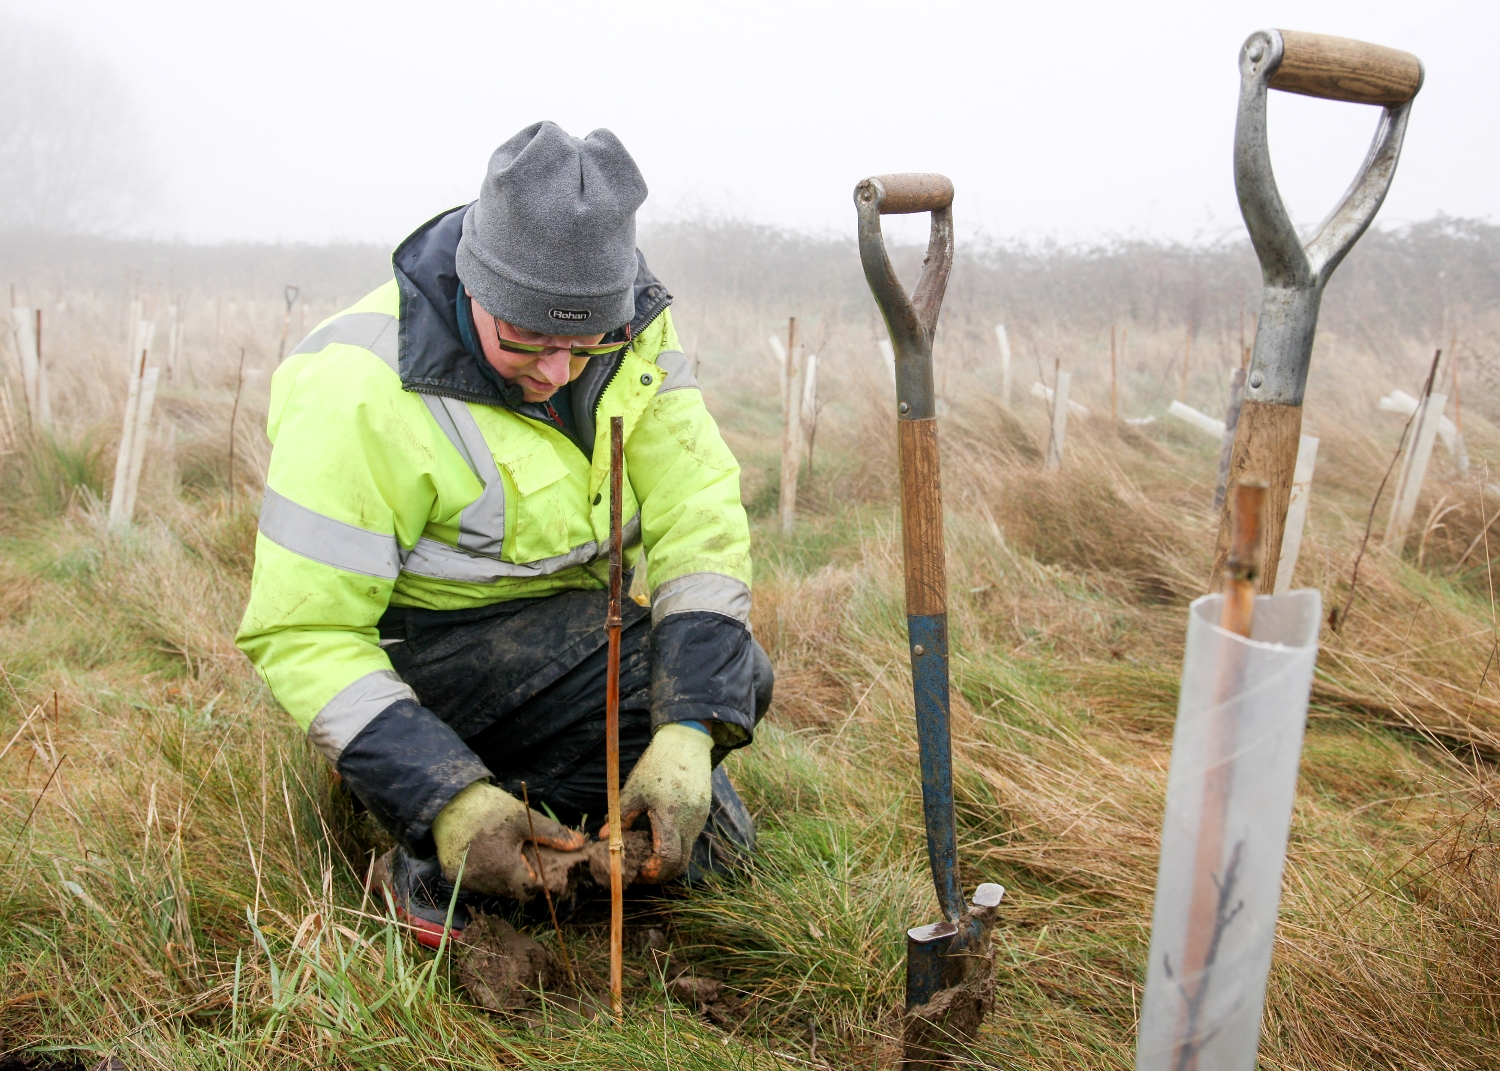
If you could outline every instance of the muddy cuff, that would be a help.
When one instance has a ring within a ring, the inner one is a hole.
[[[389,705],[348,743],[338,760],[338,770],[355,795],[408,852],[423,859],[437,852],[431,835],[431,822],[452,797],[473,782],[492,776],[489,770],[450,727],[429,710],[408,698]]]
[[[729,750],[750,744],[756,721],[754,639],[742,623],[713,612],[695,611],[672,614],[659,621],[652,633],[651,722],[653,729],[669,723],[696,719],[708,727],[714,739],[716,760]]]

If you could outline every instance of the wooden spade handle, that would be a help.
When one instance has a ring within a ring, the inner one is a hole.
[[[1232,448],[1228,477],[1230,487],[1246,479],[1264,480],[1266,484],[1259,561],[1259,591],[1274,591],[1301,434],[1302,410],[1300,406],[1261,403],[1246,399],[1243,404]],[[1234,534],[1231,501],[1227,500],[1221,516],[1214,568],[1211,576],[1209,590],[1215,592],[1226,579]]]
[[[1400,105],[1412,99],[1422,86],[1424,74],[1421,62],[1410,53],[1350,39],[1281,29],[1284,46],[1283,59],[1268,81],[1271,88],[1314,97],[1349,102],[1388,106]]]
[[[945,175],[926,173],[902,173],[875,176],[861,184],[878,183],[885,193],[879,208],[880,214],[905,214],[938,211],[951,205],[954,195],[953,183]]]

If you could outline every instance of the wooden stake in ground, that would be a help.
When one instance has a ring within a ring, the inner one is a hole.
[[[794,531],[797,488],[800,465],[801,441],[801,418],[803,407],[804,382],[803,355],[798,344],[796,318],[789,319],[787,351],[787,372],[783,397],[784,408],[780,497],[779,503],[782,536],[790,536]]]
[[[1012,390],[1012,370],[1011,349],[1005,324],[995,324],[995,331],[1000,352],[1001,362],[1001,403],[1007,409],[1011,408]]]
[[[619,701],[623,550],[621,522],[623,489],[623,416],[612,416],[610,423],[611,444],[610,469],[609,597],[607,615],[608,654],[606,689],[606,756],[608,839],[611,892],[610,981],[612,1012],[617,1022],[623,1022],[623,834],[620,804],[619,735]]]

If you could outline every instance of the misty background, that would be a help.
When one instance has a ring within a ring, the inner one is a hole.
[[[0,277],[14,304],[47,309],[45,361],[82,368],[124,363],[137,314],[156,322],[173,350],[164,389],[226,389],[242,349],[251,399],[264,389],[282,346],[388,278],[390,248],[425,219],[473,197],[491,149],[520,127],[547,116],[577,135],[607,125],[632,149],[653,191],[642,213],[640,245],[675,295],[679,326],[712,392],[778,405],[766,336],[798,315],[806,337],[832,360],[824,390],[850,383],[880,391],[879,323],[857,262],[851,189],[867,173],[936,169],[955,179],[959,254],[939,333],[938,362],[973,387],[994,390],[995,323],[1006,322],[1017,346],[1017,395],[1062,367],[1075,371],[1075,395],[1095,404],[1108,393],[1109,332],[1117,328],[1134,412],[1159,411],[1174,396],[1217,414],[1259,305],[1260,275],[1237,212],[1230,165],[1240,42],[1258,26],[1278,25],[1356,37],[1417,52],[1427,67],[1397,176],[1380,218],[1333,279],[1320,326],[1328,361],[1373,360],[1385,371],[1368,387],[1417,389],[1434,347],[1447,346],[1480,385],[1500,384],[1500,242],[1488,46],[1500,24],[1500,8],[1472,3],[1351,2],[1116,5],[902,4],[606,5],[264,3],[214,8],[168,0],[125,6],[82,0],[68,6],[0,3]],[[1272,93],[1271,126],[1278,181],[1296,220],[1313,225],[1340,196],[1368,147],[1377,109]],[[112,411],[120,386],[90,387],[85,375],[55,408],[79,427]],[[916,274],[926,217],[887,218],[898,260]],[[13,338],[2,368],[16,379]]]

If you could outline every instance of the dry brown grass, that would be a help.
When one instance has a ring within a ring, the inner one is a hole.
[[[231,645],[251,567],[257,482],[264,463],[265,378],[248,382],[239,415],[236,500],[227,501],[227,426],[233,391],[220,354],[160,399],[176,440],[155,439],[136,531],[123,539],[104,532],[97,498],[109,472],[116,389],[78,385],[58,441],[0,461],[0,658],[15,694],[0,687],[0,743],[25,726],[0,766],[0,852],[14,845],[0,927],[0,1047],[52,1039],[99,1050],[116,1042],[142,1065],[186,1066],[206,1051],[237,1067],[396,1066],[441,1056],[457,1066],[713,1066],[729,1052],[744,1066],[787,1065],[772,1049],[815,1064],[872,1067],[890,1063],[903,927],[935,917],[922,848],[903,616],[889,387],[863,323],[829,332],[828,403],[798,535],[787,542],[758,521],[755,632],[778,662],[777,705],[755,748],[731,760],[735,778],[762,818],[763,864],[744,884],[711,888],[660,908],[677,961],[724,974],[752,1010],[729,1044],[668,1002],[644,957],[630,962],[643,1021],[622,1036],[566,1023],[534,1032],[486,1021],[431,974],[412,997],[417,962],[361,901],[357,886],[372,843]],[[955,753],[966,884],[997,879],[1010,889],[1000,940],[1001,996],[981,1053],[986,1066],[1121,1068],[1131,1063],[1187,601],[1203,590],[1212,542],[1213,445],[1165,423],[1143,430],[1075,420],[1062,471],[1041,468],[1045,414],[1020,373],[1014,411],[988,400],[994,370],[956,343],[949,351],[942,432],[953,652]],[[1420,517],[1432,517],[1424,551],[1367,553],[1353,611],[1337,634],[1325,629],[1291,844],[1261,1060],[1269,1068],[1487,1068],[1500,1036],[1500,855],[1496,846],[1500,679],[1489,557],[1452,567],[1500,501],[1478,502],[1483,466],[1459,480],[1440,452]],[[1407,368],[1355,353],[1340,376],[1318,371],[1307,422],[1325,441],[1298,579],[1341,606],[1370,500],[1401,423],[1369,407]],[[759,509],[775,498],[775,415],[764,399],[769,364],[704,365],[710,400],[747,467],[746,498]],[[1040,343],[1093,351],[1079,396],[1098,407],[1098,339],[1052,330]],[[1160,367],[1131,372],[1122,408],[1132,415],[1161,397]],[[1500,437],[1480,415],[1465,421],[1474,457],[1500,457]],[[1166,329],[1133,342],[1132,363],[1177,351]],[[1196,405],[1212,408],[1213,368],[1192,381]],[[295,994],[276,987],[270,963],[300,972]],[[100,383],[111,349],[78,366]],[[570,932],[576,950],[599,936],[585,921]],[[327,1026],[341,1008],[357,1042]]]

